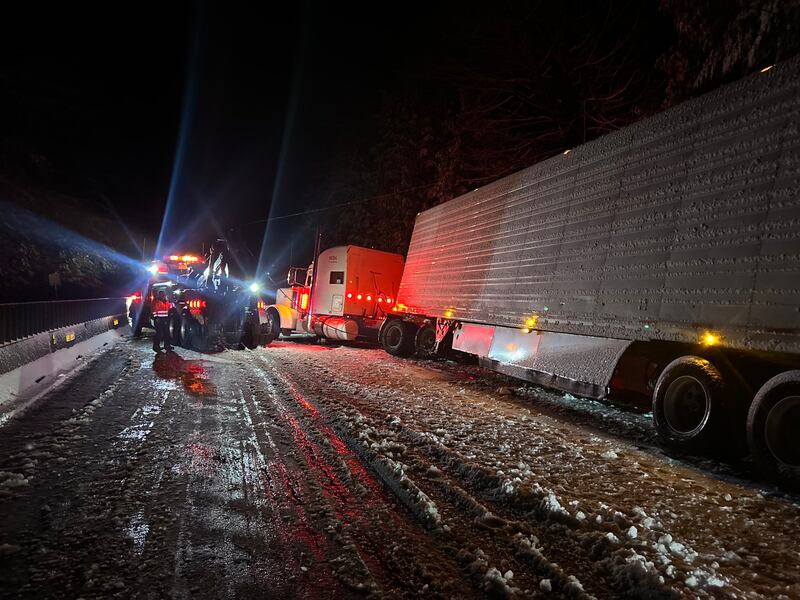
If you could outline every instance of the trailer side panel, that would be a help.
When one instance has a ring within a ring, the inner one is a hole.
[[[696,342],[707,329],[719,334],[727,347],[800,353],[800,61],[792,60],[669,110],[426,211],[417,218],[398,299],[411,312],[471,322],[520,328],[533,319],[538,330],[624,339]]]

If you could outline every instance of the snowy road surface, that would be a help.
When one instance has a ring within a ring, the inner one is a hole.
[[[648,418],[530,387],[512,390],[506,381],[454,363],[403,361],[374,349],[317,346],[285,342],[254,351],[202,355],[183,350],[154,360],[146,341],[121,343],[0,430],[0,596],[35,598],[339,598],[362,597],[453,598],[498,597],[731,597],[800,598],[800,506],[797,499],[732,475],[729,467],[669,458],[654,448]]]

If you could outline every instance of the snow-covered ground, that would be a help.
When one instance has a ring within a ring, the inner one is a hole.
[[[800,507],[796,499],[738,476],[741,470],[717,462],[670,458],[656,448],[648,416],[523,385],[472,367],[447,362],[400,360],[377,350],[283,342],[259,350],[205,355],[184,351],[154,360],[146,341],[119,344],[0,430],[0,589],[1,597],[274,597],[279,598],[412,597],[428,598],[515,597],[800,597]]]
[[[382,465],[418,497],[417,508],[431,525],[464,540],[466,551],[480,563],[486,582],[503,583],[493,575],[506,572],[507,545],[516,559],[529,556],[531,565],[517,564],[541,573],[540,582],[526,581],[527,588],[578,589],[602,598],[611,595],[653,596],[675,594],[689,596],[800,597],[800,547],[797,536],[800,514],[798,502],[773,490],[713,473],[731,470],[716,464],[711,472],[669,458],[651,448],[654,438],[648,416],[527,386],[509,387],[509,380],[448,363],[416,363],[393,358],[378,350],[338,348],[325,351],[281,345],[258,354],[274,375],[310,392],[307,399],[318,406],[342,434],[362,445],[366,460]],[[473,534],[480,526],[491,532],[482,545]],[[520,588],[517,568],[514,577],[503,581],[509,589]]]

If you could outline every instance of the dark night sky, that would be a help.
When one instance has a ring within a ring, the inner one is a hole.
[[[158,231],[174,176],[166,239],[176,240],[177,231],[190,234],[182,240],[190,246],[230,227],[268,216],[278,169],[282,171],[272,215],[295,212],[308,197],[307,181],[321,167],[334,140],[363,128],[378,99],[377,91],[392,77],[420,28],[409,14],[384,15],[359,8],[269,5],[269,11],[184,3],[143,4],[124,12],[95,8],[55,10],[47,4],[31,8],[25,13],[5,14],[0,51],[0,73],[3,143],[14,151],[33,152],[48,157],[54,185],[77,196],[106,195],[122,219],[147,235]],[[284,238],[288,229],[297,230],[301,222],[282,221],[271,229],[271,237]],[[256,228],[246,228],[252,238]]]
[[[235,226],[326,202],[314,196],[313,181],[326,167],[342,140],[368,132],[382,95],[393,89],[398,71],[426,63],[431,55],[447,55],[448,31],[460,5],[394,4],[390,13],[376,4],[268,4],[258,10],[236,6],[178,2],[132,5],[125,11],[92,7],[53,9],[48,3],[31,7],[26,14],[4,14],[0,39],[0,126],[5,152],[46,155],[50,170],[48,184],[89,200],[103,194],[122,220],[154,243],[170,196],[168,216],[163,234],[165,250],[176,245],[192,249]],[[266,266],[293,238],[297,255],[307,251],[313,238],[313,218],[275,221],[269,228]],[[256,253],[264,225],[240,227]]]

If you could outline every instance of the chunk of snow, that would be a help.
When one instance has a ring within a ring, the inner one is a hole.
[[[548,592],[548,593],[552,591],[552,585],[550,580],[548,579],[542,579],[540,582],[539,586],[540,590],[544,592]]]

